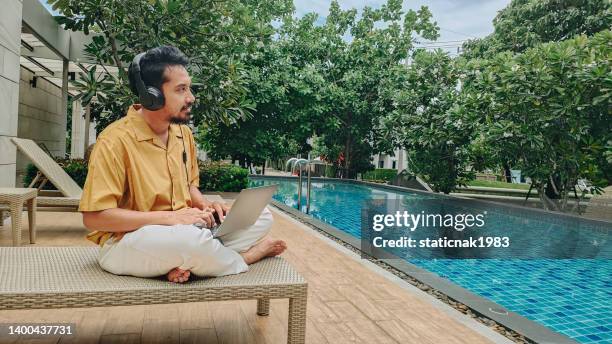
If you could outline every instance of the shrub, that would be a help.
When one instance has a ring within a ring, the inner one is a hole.
[[[330,178],[335,178],[336,176],[337,171],[337,167],[333,165],[326,165],[325,168],[324,176]]]
[[[84,185],[87,177],[88,169],[88,165],[84,159],[63,159],[65,160],[59,161],[59,163],[69,176],[82,188]]]
[[[231,164],[224,164],[217,162],[203,162],[199,161],[200,185],[200,191],[238,192],[248,186],[248,170]]]
[[[72,159],[56,158],[54,159],[79,186],[83,187],[87,176],[88,166],[84,159]],[[26,168],[26,172],[24,176],[23,181],[24,186],[28,186],[35,177],[38,171],[37,167],[30,163]],[[55,186],[49,181],[48,181],[43,188],[43,190],[56,190]]]
[[[203,191],[212,191],[237,192],[248,186],[248,170],[237,166],[212,162],[200,162],[200,189]],[[87,176],[88,166],[84,159],[54,159],[79,186],[83,187]],[[36,175],[39,170],[32,164],[28,164],[23,180],[25,186],[29,185]],[[51,182],[47,182],[42,190],[57,190]]]
[[[397,170],[393,169],[384,169],[378,168],[371,171],[367,171],[362,175],[362,179],[364,180],[380,182],[388,182],[392,180],[397,174]]]

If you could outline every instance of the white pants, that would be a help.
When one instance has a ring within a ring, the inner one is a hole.
[[[197,276],[220,276],[240,273],[248,270],[248,266],[239,253],[247,250],[268,233],[273,221],[272,212],[266,207],[256,222],[250,227],[214,238],[210,230],[205,228],[201,229],[193,225],[148,225],[127,233],[116,243],[113,238],[108,239],[99,251],[98,262],[103,269],[111,273],[119,275],[130,275],[140,277],[153,277],[167,274],[171,270],[177,267],[186,270]]]

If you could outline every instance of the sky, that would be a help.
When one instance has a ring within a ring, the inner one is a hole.
[[[492,20],[498,12],[509,4],[511,0],[404,0],[404,9],[418,9],[422,6],[428,6],[434,18],[440,28],[440,36],[437,42],[448,42],[446,43],[424,44],[429,48],[440,46],[451,53],[456,53],[457,47],[461,46],[462,41],[473,38],[480,38],[490,34],[493,30]],[[327,15],[331,0],[294,0],[296,11],[295,15],[300,17],[309,12],[317,12],[320,16],[319,22],[323,23]],[[338,0],[340,7],[344,10],[355,8],[359,10],[366,6],[377,8],[384,4],[387,0]],[[44,4],[51,10],[44,0],[38,0]]]
[[[493,26],[492,22],[498,11],[504,8],[509,4],[511,0],[404,0],[403,10],[413,9],[417,10],[422,6],[427,6],[432,13],[434,19],[440,28],[440,36],[437,41],[449,43],[424,44],[429,47],[440,46],[452,53],[456,53],[457,47],[461,46],[462,41],[473,38],[482,38],[493,32]],[[320,23],[326,18],[331,0],[293,0],[296,8],[296,15],[300,17],[309,12],[316,12],[321,16]],[[353,8],[361,9],[366,6],[378,9],[387,0],[338,0],[342,10]]]

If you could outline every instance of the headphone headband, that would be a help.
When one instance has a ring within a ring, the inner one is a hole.
[[[146,93],[146,88],[141,76],[140,63],[141,60],[145,53],[138,53],[134,58],[132,64],[132,70],[136,86],[137,91],[140,98],[142,98]]]
[[[142,57],[147,53],[145,52],[136,55],[133,60],[131,66],[130,70],[132,74],[136,89],[142,106],[149,110],[153,111],[158,110],[164,106],[165,100],[162,92],[158,88],[151,86],[146,86],[142,78],[140,64]]]

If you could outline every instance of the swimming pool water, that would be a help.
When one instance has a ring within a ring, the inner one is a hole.
[[[411,263],[436,274],[474,293],[491,300],[512,311],[582,343],[612,343],[612,274],[612,259],[531,259],[527,260],[511,259],[406,259]],[[310,215],[359,239],[361,231],[361,209],[363,202],[372,199],[426,199],[427,195],[385,189],[358,184],[329,181],[312,182]],[[274,196],[276,200],[292,207],[297,208],[297,184],[296,180],[264,178],[250,180],[250,186],[278,184],[279,188]],[[537,216],[521,214],[516,216],[509,216],[503,221],[514,221],[513,226],[523,226],[527,234],[532,227],[556,220],[550,215],[541,213]],[[305,211],[305,196],[302,200],[302,211]]]

